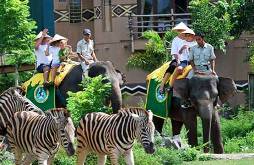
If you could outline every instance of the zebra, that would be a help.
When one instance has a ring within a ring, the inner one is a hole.
[[[24,91],[21,87],[10,87],[10,88],[3,92],[0,96],[0,144],[1,142],[0,147],[1,149],[8,144],[5,144],[4,138],[6,134],[6,126],[10,119],[14,114],[15,112],[22,111],[32,111],[36,112],[40,114],[44,114],[44,112],[36,106],[28,99],[24,96],[25,92]]]
[[[77,165],[83,165],[86,159],[86,156],[91,152],[97,153],[98,159],[98,164],[105,164],[106,159],[107,155],[109,156],[112,164],[118,164],[118,159],[121,154],[123,154],[128,165],[133,165],[134,161],[132,149],[136,137],[140,143],[141,142],[144,148],[147,153],[151,154],[155,152],[154,145],[154,132],[155,128],[152,119],[153,113],[140,108],[131,107],[133,108],[124,108],[118,111],[118,113],[110,115],[100,112],[96,112],[87,114],[80,120],[79,125],[76,130],[77,138],[77,147],[76,151],[77,155]]]
[[[70,117],[70,113],[66,109],[62,108],[55,108],[45,112],[45,115],[40,115],[37,113],[29,111],[16,112],[12,118],[7,126],[7,138],[9,142],[11,150],[15,156],[15,162],[17,165],[24,164],[30,164],[36,159],[38,160],[38,164],[43,165],[51,164],[55,154],[58,151],[60,144],[64,147],[69,157],[75,153],[74,144],[75,128],[72,121]],[[24,159],[22,159],[22,154],[25,153]]]

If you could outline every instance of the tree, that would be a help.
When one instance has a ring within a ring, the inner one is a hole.
[[[192,15],[192,28],[193,28],[195,32],[201,32],[205,34],[205,38],[207,42],[211,44],[217,49],[225,51],[225,41],[233,39],[233,38],[230,34],[230,32],[232,28],[232,23],[230,19],[229,10],[229,5],[226,0],[219,0],[216,4],[212,4],[209,0],[192,0],[189,5],[190,10]]]
[[[235,36],[237,38],[241,35],[243,31],[254,31],[254,1],[252,0],[233,0],[234,2],[233,4],[231,1],[231,6],[230,17],[233,24],[233,27],[231,31],[230,30],[231,35]]]
[[[176,36],[176,33],[172,31],[167,31],[162,39],[161,38],[157,32],[153,31],[147,31],[143,33],[143,38],[148,39],[148,41],[145,47],[145,51],[140,52],[136,52],[133,54],[131,56],[128,60],[127,66],[130,68],[137,68],[150,72],[161,66],[163,63],[171,59],[171,56],[169,56],[167,48],[170,48],[172,39]]]
[[[23,63],[34,63],[34,56],[32,52],[33,48],[33,41],[35,37],[34,33],[34,29],[36,28],[35,22],[29,18],[30,14],[29,11],[28,0],[0,0],[0,37],[1,35],[0,42],[0,55],[7,55],[7,64],[17,64],[18,66]]]
[[[0,55],[6,55],[6,64],[15,64],[17,69],[22,63],[34,63],[35,59],[33,52],[33,41],[35,37],[34,30],[36,28],[35,21],[31,20],[29,11],[28,0],[0,0],[0,37],[1,35],[0,42]],[[11,80],[6,77],[15,78],[11,75],[1,75],[0,79],[4,80],[8,79],[9,82]],[[18,85],[19,75],[16,71],[16,85]],[[13,85],[7,82],[8,86],[12,86]],[[21,76],[27,76],[23,75]]]

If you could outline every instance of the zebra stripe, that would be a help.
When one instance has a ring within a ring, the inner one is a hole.
[[[47,115],[39,115],[38,113],[27,111],[20,112],[16,112],[10,120],[10,122],[7,126],[7,137],[11,147],[12,152],[15,154],[15,164],[28,164],[32,163],[33,159],[37,159],[39,164],[45,164],[50,163],[58,149],[60,143],[64,147],[68,155],[73,155],[75,151],[73,146],[74,138],[74,133],[75,129],[69,114],[66,109],[62,108],[55,108],[44,113]],[[25,158],[23,163],[22,161],[22,154],[25,153]]]
[[[77,147],[78,165],[83,165],[87,155],[91,152],[95,152],[98,156],[98,164],[105,164],[106,158],[108,154],[111,160],[111,164],[118,164],[117,161],[120,154],[124,154],[127,164],[134,164],[132,149],[133,144],[135,139],[138,139],[142,144],[144,148],[147,153],[153,153],[154,151],[153,139],[154,133],[154,125],[152,121],[152,113],[145,110],[141,108],[126,108],[118,111],[118,113],[110,115],[100,112],[90,113],[84,116],[81,120],[77,129],[77,137],[78,145]]]
[[[20,87],[12,87],[4,91],[0,96],[0,142],[2,142],[6,133],[6,126],[10,119],[14,114],[15,112],[24,111],[32,111],[36,112],[40,114],[44,114],[42,110],[41,110],[36,106],[28,99],[24,97],[24,92],[22,88]]]

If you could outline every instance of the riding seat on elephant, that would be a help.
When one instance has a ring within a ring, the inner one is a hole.
[[[154,117],[154,123],[157,130],[162,134],[162,129],[165,118],[170,116],[171,120],[173,137],[178,137],[184,124],[187,130],[188,142],[191,146],[198,146],[197,137],[197,116],[201,117],[203,128],[203,139],[204,145],[211,140],[213,144],[215,153],[224,153],[220,130],[220,125],[218,113],[215,107],[219,98],[223,104],[226,101],[236,93],[236,86],[233,80],[229,78],[226,78],[209,75],[194,75],[191,79],[185,78],[178,79],[174,82],[173,89],[178,94],[172,97],[172,93],[168,94],[171,98],[170,99],[170,104],[168,104],[167,109],[168,113],[166,117],[161,117],[160,116]],[[190,99],[192,106],[188,108],[184,108],[181,106],[182,100]],[[203,152],[209,152],[209,144],[206,144]],[[150,109],[153,111],[165,111],[165,109]]]
[[[112,86],[111,94],[108,99],[111,103],[112,108],[115,113],[122,107],[122,98],[120,86],[124,83],[125,79],[125,77],[120,71],[115,69],[111,61],[99,61],[92,64],[90,64],[88,71],[87,69],[87,74],[83,74],[83,72],[82,68],[80,64],[71,64],[73,65],[67,72],[64,76],[63,75],[61,81],[59,84],[55,89],[55,95],[54,93],[55,99],[55,106],[58,107],[66,107],[67,102],[66,101],[66,100],[68,96],[67,91],[76,92],[82,90],[81,86],[78,84],[81,84],[82,79],[83,79],[87,76],[91,77],[95,77],[101,75],[107,77],[108,82],[110,82]],[[44,89],[42,85],[43,79],[37,77],[42,76],[42,75],[35,77],[37,74],[32,78],[24,83],[23,87],[25,87],[28,93],[28,86],[33,86],[37,88],[31,92],[31,94],[33,98],[35,96],[41,96],[38,98],[45,98],[50,97],[48,93],[48,90]],[[30,99],[33,103],[35,99],[34,100]],[[68,63],[64,66],[67,67]],[[47,110],[49,108],[47,108],[43,110]],[[60,71],[61,73],[61,69],[60,67]],[[58,77],[55,78],[58,79]]]

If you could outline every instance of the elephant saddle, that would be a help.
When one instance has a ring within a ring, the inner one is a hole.
[[[146,109],[148,109],[152,111],[154,115],[161,118],[165,118],[168,117],[168,114],[170,110],[171,104],[171,102],[172,92],[168,93],[169,92],[166,92],[162,94],[159,92],[159,88],[162,80],[163,80],[164,75],[168,67],[170,62],[168,62],[164,64],[159,68],[155,70],[146,77],[147,83],[147,92],[146,105]],[[177,79],[185,78],[188,74],[191,69],[192,69],[190,65],[186,67],[185,67],[182,74],[177,77]],[[171,76],[165,85],[166,88],[169,85],[172,78],[172,74]]]
[[[55,87],[53,86],[49,86],[46,90],[43,86],[44,79],[43,78],[43,73],[37,73],[27,81],[26,82],[22,84],[22,88],[26,91],[26,97],[30,100],[37,106],[43,110],[47,110],[53,108],[55,108]],[[76,64],[66,63],[62,63],[58,69],[56,79],[55,77],[55,82],[56,86],[59,86],[65,77],[71,70]],[[49,76],[49,81],[51,81],[51,72]]]

